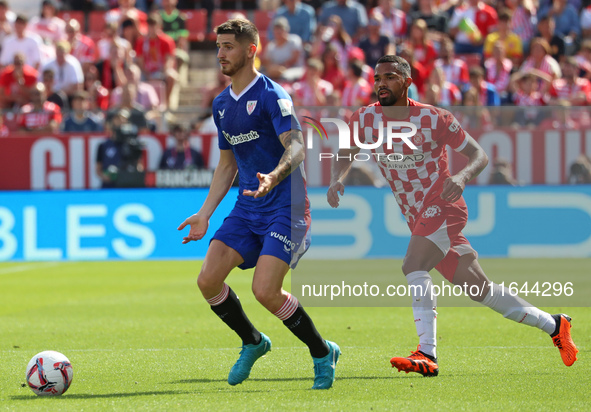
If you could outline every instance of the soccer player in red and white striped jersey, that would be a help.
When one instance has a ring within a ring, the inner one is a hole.
[[[406,219],[412,235],[402,267],[412,295],[412,308],[420,346],[408,357],[393,357],[390,363],[400,371],[416,372],[426,376],[437,376],[439,371],[436,355],[436,297],[427,292],[434,287],[428,272],[434,268],[455,285],[466,285],[470,297],[513,321],[539,328],[552,336],[554,343],[559,349],[564,363],[569,367],[576,359],[577,350],[570,336],[570,318],[565,315],[551,315],[536,308],[518,296],[512,296],[507,289],[489,281],[479,264],[476,252],[461,232],[467,221],[467,207],[462,195],[466,184],[483,170],[488,162],[487,156],[475,140],[465,132],[453,115],[446,110],[420,103],[408,98],[408,88],[412,82],[410,65],[399,56],[384,56],[378,62],[375,72],[375,90],[379,101],[356,111],[350,120],[351,144],[350,149],[341,149],[333,161],[331,185],[326,196],[331,207],[339,207],[339,196],[344,194],[343,180],[362,144],[373,144],[371,151],[384,177],[388,182]],[[410,121],[418,130],[411,139],[413,144],[393,139],[379,146],[379,136],[386,136],[389,121]],[[455,175],[451,175],[448,166],[446,145],[468,158],[467,165]],[[475,285],[479,292],[475,293],[469,289]]]

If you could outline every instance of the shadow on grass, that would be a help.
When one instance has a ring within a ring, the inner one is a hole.
[[[248,381],[261,382],[280,382],[303,381],[313,381],[313,377],[312,376],[308,377],[301,377],[279,378],[249,378]],[[227,379],[215,379],[198,378],[194,379],[186,379],[170,382],[168,384],[183,384],[206,383],[210,383],[227,382]],[[337,376],[336,381],[345,380],[381,380],[392,379],[392,377],[384,376],[355,376],[341,377]]]

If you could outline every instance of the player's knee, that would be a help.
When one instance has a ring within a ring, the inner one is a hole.
[[[277,299],[281,293],[274,290],[265,285],[259,285],[253,284],[252,291],[257,301],[262,305],[269,310],[273,311],[277,303]]]
[[[406,255],[403,261],[402,268],[404,275],[408,275],[410,273],[417,271],[423,270],[427,270],[425,267],[425,263],[419,258],[413,255]]]
[[[220,286],[220,282],[213,277],[202,271],[199,275],[197,280],[197,284],[200,290],[204,296],[209,296],[219,290]]]

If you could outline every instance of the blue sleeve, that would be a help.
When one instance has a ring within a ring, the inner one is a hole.
[[[581,34],[581,29],[580,24],[579,17],[574,7],[567,7],[567,9],[571,12],[569,13],[570,17],[570,32],[575,32],[579,37]]]
[[[307,38],[303,41],[307,42],[311,41],[312,36],[316,31],[317,26],[316,21],[316,16],[313,7],[309,7],[307,15],[308,14],[310,20],[310,24],[308,28],[307,29],[307,35],[306,33]]]
[[[487,102],[488,106],[500,106],[500,99],[499,95],[496,90],[493,86],[489,86],[487,90],[488,95]]]
[[[301,130],[301,127],[293,111],[293,103],[291,98],[287,92],[279,85],[275,85],[275,88],[269,89],[265,96],[265,107],[272,123],[276,134],[279,136],[280,134],[293,129]]]
[[[212,105],[212,114],[213,118],[218,134],[218,146],[220,150],[231,150],[232,148],[230,144],[228,142],[224,137],[219,123],[218,112],[216,103],[216,99],[214,99],[214,101]]]
[[[358,8],[357,6],[359,21],[359,27],[356,29],[363,28],[364,28],[368,26],[368,18],[367,13],[365,7],[358,3]]]

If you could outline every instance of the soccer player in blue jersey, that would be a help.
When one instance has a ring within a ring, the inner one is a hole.
[[[243,341],[240,357],[229,373],[228,383],[235,386],[247,379],[255,361],[271,349],[271,340],[254,327],[244,312],[237,296],[224,281],[234,267],[246,269],[255,267],[252,289],[257,300],[268,310],[276,316],[301,340],[308,346],[313,359],[315,376],[313,389],[328,389],[333,385],[340,349],[336,344],[322,339],[310,318],[296,298],[281,288],[289,267],[293,268],[309,246],[310,236],[310,216],[302,162],[305,156],[301,127],[292,112],[292,99],[281,86],[256,71],[254,62],[259,42],[258,30],[251,22],[241,19],[231,19],[216,28],[218,57],[222,73],[230,77],[232,82],[213,102],[213,114],[219,137],[220,161],[215,171],[209,193],[199,212],[186,219],[178,229],[190,226],[190,233],[183,239],[183,243],[202,239],[206,233],[211,215],[229,190],[238,170],[239,174],[239,195],[234,208],[212,239],[198,278],[198,286],[213,310]]]

